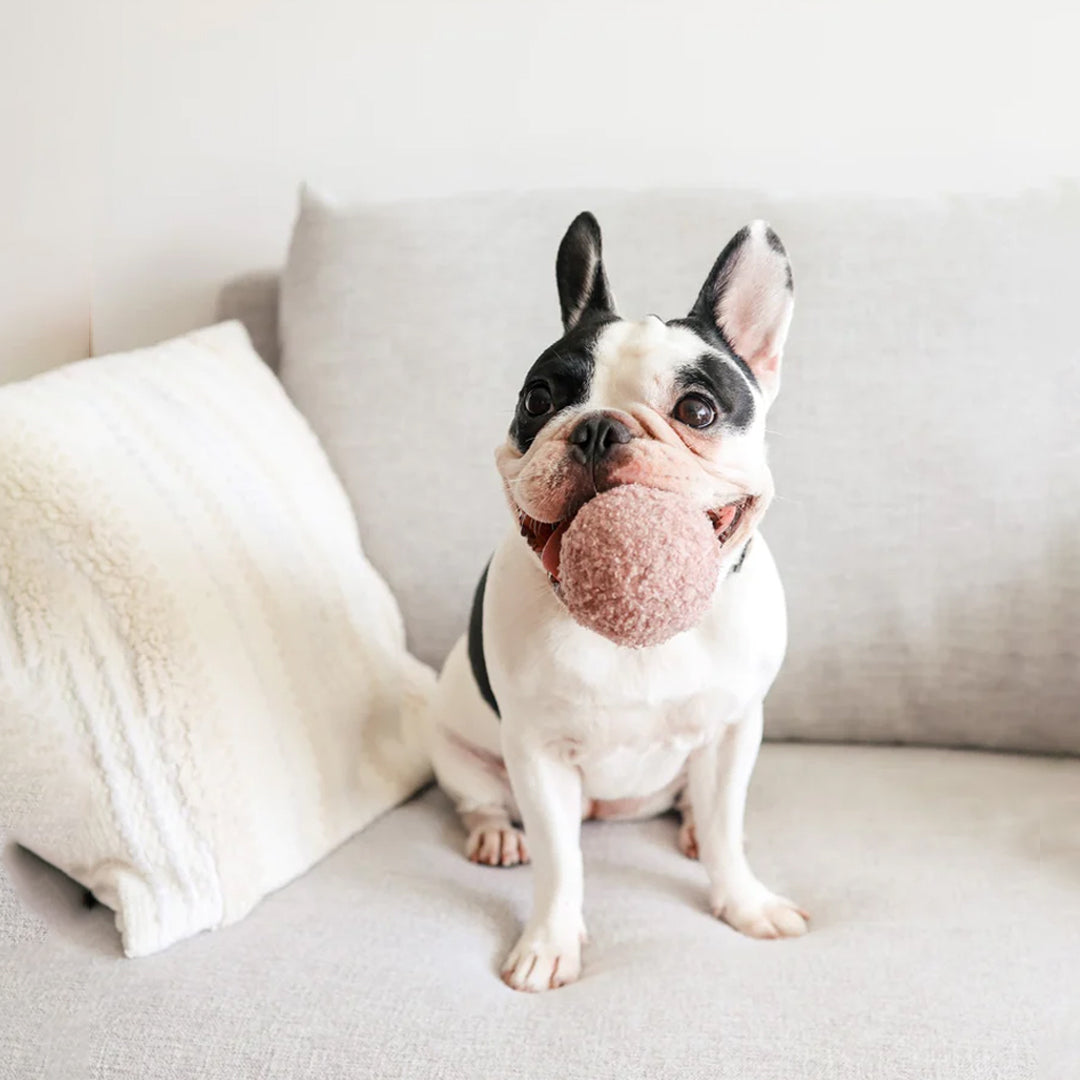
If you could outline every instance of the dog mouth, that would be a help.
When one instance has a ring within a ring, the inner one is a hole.
[[[578,512],[585,503],[581,502],[565,517],[554,522],[543,522],[537,520],[516,506],[520,532],[539,559],[554,585],[559,582],[560,559],[562,539]],[[720,549],[724,547],[734,536],[756,500],[754,496],[748,495],[704,512],[709,518]]]
[[[741,498],[706,512],[712,524],[718,543],[721,548],[730,541],[737,531],[747,513],[751,510],[756,500],[754,496],[748,495]]]
[[[578,505],[569,516],[552,523],[538,521],[527,514],[521,508],[517,509],[520,531],[533,551],[537,555],[552,581],[557,583],[559,579],[560,555],[562,538],[580,508]]]

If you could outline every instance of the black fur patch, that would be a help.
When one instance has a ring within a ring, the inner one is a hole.
[[[718,355],[714,353],[705,353],[697,360],[681,368],[676,375],[676,385],[686,392],[697,389],[706,391],[719,408],[718,427],[728,430],[746,430],[753,422],[756,409],[753,391],[735,357],[731,355]]]
[[[483,609],[489,565],[485,568],[480,578],[474,594],[468,629],[467,650],[471,668],[476,684],[484,701],[490,706],[497,716],[501,716],[499,708],[490,684],[486,664],[483,636]]]
[[[601,230],[595,217],[586,210],[578,215],[570,225],[560,244],[556,262],[556,279],[564,328],[568,331],[596,317],[606,317],[614,314],[614,302],[603,265]]]
[[[683,327],[692,331],[710,347],[731,361],[746,377],[754,388],[758,388],[759,384],[751,368],[735,351],[722,332],[709,317],[700,316],[696,311],[684,318],[669,320],[667,325]]]
[[[607,316],[578,326],[542,353],[529,370],[522,387],[509,434],[520,452],[525,453],[545,425],[565,408],[582,403],[588,397],[595,368],[595,345],[600,332],[605,326],[616,320],[616,316]],[[535,386],[544,386],[551,395],[552,408],[542,416],[532,417],[525,411],[524,402],[527,392]]]
[[[750,537],[744,545],[741,553],[738,559],[729,572],[731,574],[736,574],[740,572],[742,568],[754,538]]]

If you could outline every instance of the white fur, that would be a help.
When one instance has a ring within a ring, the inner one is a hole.
[[[578,833],[583,816],[632,817],[661,812],[679,803],[686,816],[681,846],[699,854],[708,875],[710,909],[738,929],[758,937],[792,936],[806,930],[806,914],[762,885],[750,870],[743,850],[743,808],[761,736],[763,699],[783,659],[787,636],[783,592],[773,559],[756,526],[773,490],[764,454],[764,416],[771,394],[754,389],[758,409],[750,429],[704,441],[667,420],[677,393],[674,374],[703,350],[697,334],[650,317],[640,322],[617,321],[604,329],[595,348],[596,367],[587,402],[550,421],[524,456],[508,443],[497,456],[511,502],[539,520],[559,520],[560,484],[570,491],[562,446],[577,417],[599,409],[625,418],[634,429],[627,479],[680,490],[708,509],[749,491],[758,498],[757,508],[727,545],[711,608],[698,626],[654,648],[622,648],[576,623],[559,600],[539,560],[513,526],[490,563],[483,619],[485,659],[502,720],[484,702],[470,668],[465,638],[447,660],[430,716],[433,761],[439,781],[454,799],[470,831],[467,850],[476,861],[508,864],[532,857],[535,881],[535,910],[504,966],[503,977],[514,989],[541,990],[571,982],[581,970],[583,872]],[[778,300],[741,279],[736,266],[735,284],[769,323],[744,327],[779,357],[790,316],[790,296]],[[755,271],[773,254],[762,232],[754,232],[739,263]],[[746,541],[753,539],[739,574],[726,573]],[[513,821],[523,822],[529,845],[525,853]]]

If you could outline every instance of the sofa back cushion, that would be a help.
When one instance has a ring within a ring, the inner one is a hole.
[[[767,708],[767,730],[775,737],[939,743],[1080,752],[1080,639],[1077,610],[1080,605],[1080,373],[1070,312],[1079,287],[1080,191],[1065,188],[1012,200],[974,198],[922,203],[828,200],[785,202],[747,193],[572,193],[470,197],[344,209],[305,195],[281,286],[282,379],[322,440],[354,503],[365,548],[401,602],[411,643],[421,657],[437,664],[463,628],[476,578],[509,520],[493,463],[493,448],[504,438],[523,373],[560,332],[553,263],[560,236],[578,210],[592,208],[604,229],[606,266],[623,314],[685,315],[721,246],[747,219],[768,217],[792,254],[797,300],[780,398],[770,418],[771,456],[779,494],[764,526],[787,588],[791,619],[789,657]]]

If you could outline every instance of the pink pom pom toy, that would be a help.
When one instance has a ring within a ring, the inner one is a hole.
[[[562,534],[558,550],[544,553],[545,566],[557,568],[561,598],[576,621],[618,644],[636,648],[658,645],[699,623],[708,609],[718,578],[720,551],[714,522],[700,508],[681,495],[634,484],[615,487],[587,501]]]

